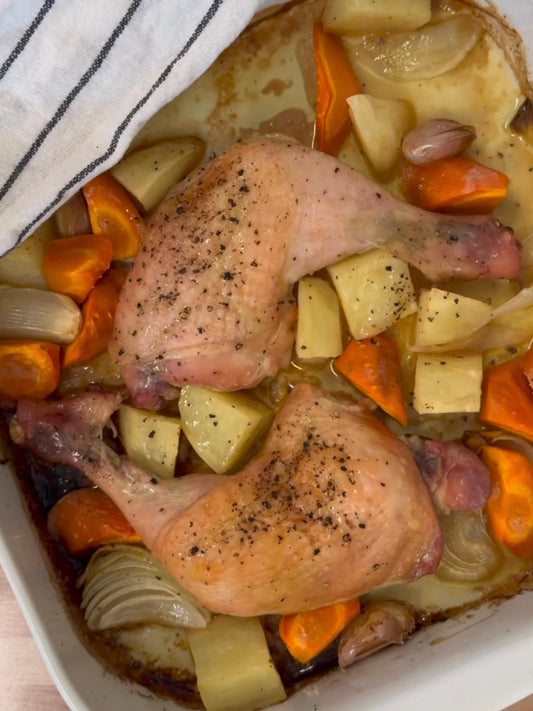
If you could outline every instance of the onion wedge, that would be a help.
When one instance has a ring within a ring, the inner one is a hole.
[[[83,588],[82,605],[89,630],[100,630],[134,624],[153,623],[177,627],[204,628],[211,618],[210,613],[196,601],[194,597],[177,582],[164,567],[155,560],[147,549],[135,545],[120,544],[104,546],[95,552],[77,584]]]
[[[81,325],[81,313],[78,307],[70,297],[39,289],[2,286],[0,290],[0,338],[9,339],[29,339],[61,344],[68,344],[75,338]]]
[[[355,61],[369,71],[391,81],[401,81],[427,79],[440,75],[455,68],[467,55],[479,40],[483,29],[468,15],[459,13],[439,23],[427,25],[411,33],[392,33],[385,36],[367,35],[359,42],[353,45]]]

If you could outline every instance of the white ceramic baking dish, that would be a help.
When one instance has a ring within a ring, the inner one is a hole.
[[[425,711],[498,711],[533,692],[533,593],[527,592],[498,605],[485,606],[460,618],[437,624],[415,635],[405,646],[391,648],[361,662],[344,672],[334,672],[307,687],[276,708],[285,711]],[[109,674],[90,656],[73,631],[47,571],[38,539],[27,518],[14,477],[6,465],[0,465],[0,560],[48,668],[66,703],[75,711],[115,711],[122,708],[131,711],[168,711],[179,706],[170,702],[156,699],[144,688],[121,681]],[[527,48],[528,65],[533,68],[533,0],[501,0],[496,4],[511,26],[519,28]]]

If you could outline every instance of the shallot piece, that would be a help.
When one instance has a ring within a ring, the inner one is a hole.
[[[383,648],[393,644],[402,644],[415,627],[415,620],[412,609],[408,603],[391,600],[376,600],[365,606],[363,613],[355,618],[345,629],[340,637],[338,649],[338,663],[341,668],[345,668]]]
[[[402,152],[405,158],[414,164],[421,165],[440,159],[457,155],[464,151],[473,141],[476,137],[475,127],[467,125],[448,119],[431,119],[417,126],[404,137],[402,144]]]

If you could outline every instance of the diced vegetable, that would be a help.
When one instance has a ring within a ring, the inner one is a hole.
[[[399,350],[394,340],[386,334],[379,334],[373,337],[363,340],[353,340],[335,361],[336,368],[351,382],[366,395],[373,399],[381,408],[405,426],[408,421],[408,414],[402,384],[402,375]]]
[[[533,394],[522,368],[522,361],[520,356],[491,367],[487,368],[484,375],[480,417],[483,422],[520,435],[533,441]]]
[[[533,287],[525,287],[517,293],[511,294],[510,298],[497,305],[493,312],[493,317],[487,329],[487,333],[480,346],[484,348],[499,348],[514,345],[526,346],[531,339],[532,331],[531,327],[533,316]]]
[[[421,292],[419,298],[415,337],[415,346],[428,347],[453,343],[463,341],[491,320],[492,308],[486,303],[448,291],[435,288]]]
[[[402,100],[381,98],[362,93],[348,98],[349,111],[352,124],[364,151],[374,170],[378,173],[387,173],[393,168],[400,155],[402,140],[413,124],[414,120],[412,109],[408,103]]]
[[[478,412],[480,408],[482,375],[482,354],[450,354],[442,355],[418,354],[416,364],[413,404],[415,410],[419,413],[438,414],[460,412]]]
[[[0,287],[0,338],[41,340],[47,342],[63,344],[69,343],[77,336],[81,323],[81,314],[79,309],[72,299],[66,296],[43,290],[30,288]]]
[[[100,630],[136,624],[155,623],[176,627],[204,628],[211,618],[210,614],[144,547],[130,544],[107,545],[96,551],[78,582],[82,589],[82,605],[89,630]]]
[[[43,271],[49,288],[56,292],[69,296],[79,303],[83,302],[98,280],[110,266],[113,255],[113,247],[110,239],[101,235],[88,234],[53,240],[48,245],[43,262]]]
[[[203,157],[205,149],[203,141],[194,137],[182,137],[172,140],[164,141],[138,150],[128,155],[109,171],[113,177],[133,196],[146,212],[150,211],[163,199],[170,188],[185,177],[192,170],[198,166]]]
[[[350,121],[346,99],[351,96],[361,92],[361,86],[350,63],[340,39],[326,32],[320,23],[315,23],[314,28],[314,53],[317,69],[318,93],[316,115],[316,137],[318,150],[333,154],[337,153],[350,130]]]
[[[144,231],[144,222],[137,208],[124,189],[109,173],[103,173],[92,180],[84,186],[83,193],[88,207],[90,220],[93,232],[98,234],[102,233],[111,239],[113,246],[113,255],[116,260],[132,258],[136,255],[140,248]]]
[[[380,249],[375,249],[363,254],[355,255],[329,267],[328,270],[338,294],[352,336],[358,340],[381,333],[398,320],[416,311],[417,303],[408,265],[401,260]]]
[[[293,657],[303,664],[308,663],[334,641],[350,621],[358,615],[361,609],[358,598],[345,602],[341,602],[304,612],[282,616],[279,625],[279,634]]]
[[[161,477],[168,478],[173,477],[179,448],[181,425],[179,418],[167,416],[160,413],[138,409],[129,405],[122,405],[119,409],[119,428],[121,439],[127,454],[136,464]]]
[[[401,183],[408,201],[415,205],[431,211],[467,214],[483,214],[492,212],[507,196],[509,179],[506,175],[492,168],[480,164],[466,156],[460,155],[434,161],[425,165],[416,165],[404,160],[402,164]]]
[[[353,131],[351,131],[342,145],[337,154],[337,159],[348,165],[364,175],[374,179],[374,172],[356,137]]]
[[[521,368],[525,375],[528,380],[530,388],[533,388],[533,346],[530,345],[522,360],[521,364]]]
[[[60,541],[71,555],[75,556],[82,555],[102,545],[117,542],[141,542],[140,537],[113,501],[100,489],[87,487],[71,491],[63,496],[52,508],[47,519],[47,527],[52,536]]]
[[[328,31],[344,34],[356,34],[377,33],[382,34],[393,32],[414,30],[429,22],[431,18],[431,0],[425,0],[369,0],[328,0],[324,9],[323,20],[324,25]]]
[[[415,127],[415,128],[406,135],[402,143],[402,152],[406,159],[412,163],[419,165],[426,164],[436,160],[457,155],[466,149],[476,137],[476,129],[472,126],[466,125],[450,119],[431,119]]]
[[[258,618],[243,618],[220,615],[213,618],[204,630],[189,630],[187,634],[189,645],[195,664],[198,688],[206,711],[246,711],[263,708],[283,701],[287,697],[282,682],[271,658],[261,623]]]
[[[179,407],[183,431],[191,445],[201,458],[217,473],[225,473],[238,464],[248,453],[262,433],[269,427],[273,414],[268,407],[259,401],[242,393],[233,393],[221,392],[198,386],[186,386],[181,389]]]
[[[513,280],[505,279],[485,279],[473,280],[453,279],[447,282],[450,291],[476,300],[485,302],[495,310],[518,294],[519,288]]]
[[[369,35],[358,42],[354,48],[356,65],[360,64],[373,73],[392,81],[417,80],[438,76],[454,68],[463,60],[478,41],[481,35],[481,26],[468,14],[457,13],[449,18],[434,24],[428,24],[413,32],[407,33],[392,33],[386,36],[378,35]]]
[[[13,286],[40,289],[47,289],[47,284],[42,271],[43,258],[48,243],[55,237],[53,221],[47,220],[27,239],[11,251],[0,258],[0,283],[8,284]]]
[[[487,518],[496,539],[515,555],[522,558],[533,557],[533,462],[523,453],[494,446],[485,446],[482,451],[482,457],[491,474],[493,489],[486,507]]]
[[[46,398],[55,390],[59,382],[60,368],[60,347],[56,344],[43,342],[6,340],[0,342],[0,394],[14,400],[25,397],[40,398]]]
[[[125,273],[117,267],[113,267],[96,285],[90,293],[82,307],[83,326],[77,336],[64,350],[64,367],[70,367],[86,363],[103,353],[107,347],[112,333],[115,312],[121,287],[125,279]]]
[[[342,337],[340,315],[340,307],[336,293],[328,283],[322,279],[315,277],[305,277],[299,280],[298,289],[298,316],[296,342],[296,353],[300,359],[305,360],[320,358],[334,357],[340,354],[342,350]]]

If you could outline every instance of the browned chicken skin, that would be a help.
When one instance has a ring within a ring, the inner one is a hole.
[[[76,465],[113,498],[154,554],[210,611],[242,616],[294,612],[357,596],[389,582],[413,580],[436,569],[442,552],[442,536],[430,495],[408,447],[365,409],[347,400],[341,401],[307,384],[298,384],[275,419],[270,433],[259,455],[236,476],[193,475],[162,481],[109,451],[94,434],[117,405],[115,397],[95,394],[56,403],[21,401],[11,430],[15,438],[48,460]]]
[[[183,514],[163,527],[154,541],[152,552],[211,610],[236,615],[295,612],[355,597],[390,582],[413,580],[436,569],[442,550],[442,537],[431,499],[408,448],[371,414],[353,403],[341,402],[308,385],[297,386],[276,419],[261,454],[242,471],[192,504]]]
[[[234,146],[201,168],[171,192],[153,216],[142,248],[121,295],[110,349],[137,404],[154,407],[166,387],[194,383],[229,391],[250,387],[288,363],[293,345],[296,308],[291,288],[296,279],[353,254],[381,246],[424,271],[432,279],[456,276],[471,278],[516,277],[520,268],[519,250],[511,231],[489,216],[464,218],[429,213],[402,202],[359,173],[332,157],[282,138],[263,138]]]

